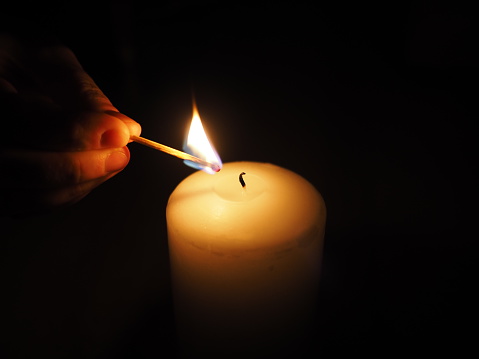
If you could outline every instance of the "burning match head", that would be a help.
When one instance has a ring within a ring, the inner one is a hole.
[[[216,163],[209,163],[205,161],[201,160],[201,162],[197,161],[189,160],[184,160],[184,163],[189,166],[196,169],[201,170],[205,172],[210,174],[214,174],[220,171],[222,167],[222,163],[221,165]]]

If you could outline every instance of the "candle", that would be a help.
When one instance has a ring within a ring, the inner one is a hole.
[[[295,342],[307,329],[317,303],[317,294],[325,226],[326,210],[322,197],[312,184],[298,174],[273,164],[252,162],[234,162],[224,164],[221,172],[211,175],[200,170],[185,178],[170,195],[166,212],[173,294],[177,328],[181,346],[192,354],[209,354],[229,358],[270,353],[284,344]]]

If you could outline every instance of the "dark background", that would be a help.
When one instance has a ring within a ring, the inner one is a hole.
[[[317,321],[311,338],[300,344],[313,356],[334,357],[348,353],[389,357],[395,354],[461,354],[475,348],[477,322],[474,316],[477,256],[475,149],[477,145],[477,41],[472,11],[455,2],[413,1],[324,5],[320,2],[232,2],[204,1],[195,3],[126,1],[121,3],[75,2],[18,6],[14,15],[27,21],[32,30],[48,29],[74,50],[83,65],[117,108],[143,125],[143,136],[180,149],[190,119],[193,93],[203,122],[224,162],[243,160],[271,162],[295,171],[313,183],[325,199],[328,212]],[[178,159],[133,143],[130,166],[76,205],[56,213],[23,219],[1,219],[2,351],[7,358],[47,356],[51,358],[174,358],[175,347],[171,306],[165,213],[168,197],[178,183],[193,171]]]

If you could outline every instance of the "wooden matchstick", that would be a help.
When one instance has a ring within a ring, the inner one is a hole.
[[[218,165],[210,163],[199,158],[191,155],[187,153],[156,142],[150,140],[142,137],[136,136],[131,136],[130,139],[135,142],[152,148],[166,153],[172,155],[181,159],[191,161],[200,164],[200,165],[210,167],[214,172],[219,172],[221,168]]]

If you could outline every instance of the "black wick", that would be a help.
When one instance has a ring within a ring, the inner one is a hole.
[[[247,185],[246,184],[243,178],[243,174],[244,175],[247,173],[243,172],[239,175],[239,181],[243,188]]]

